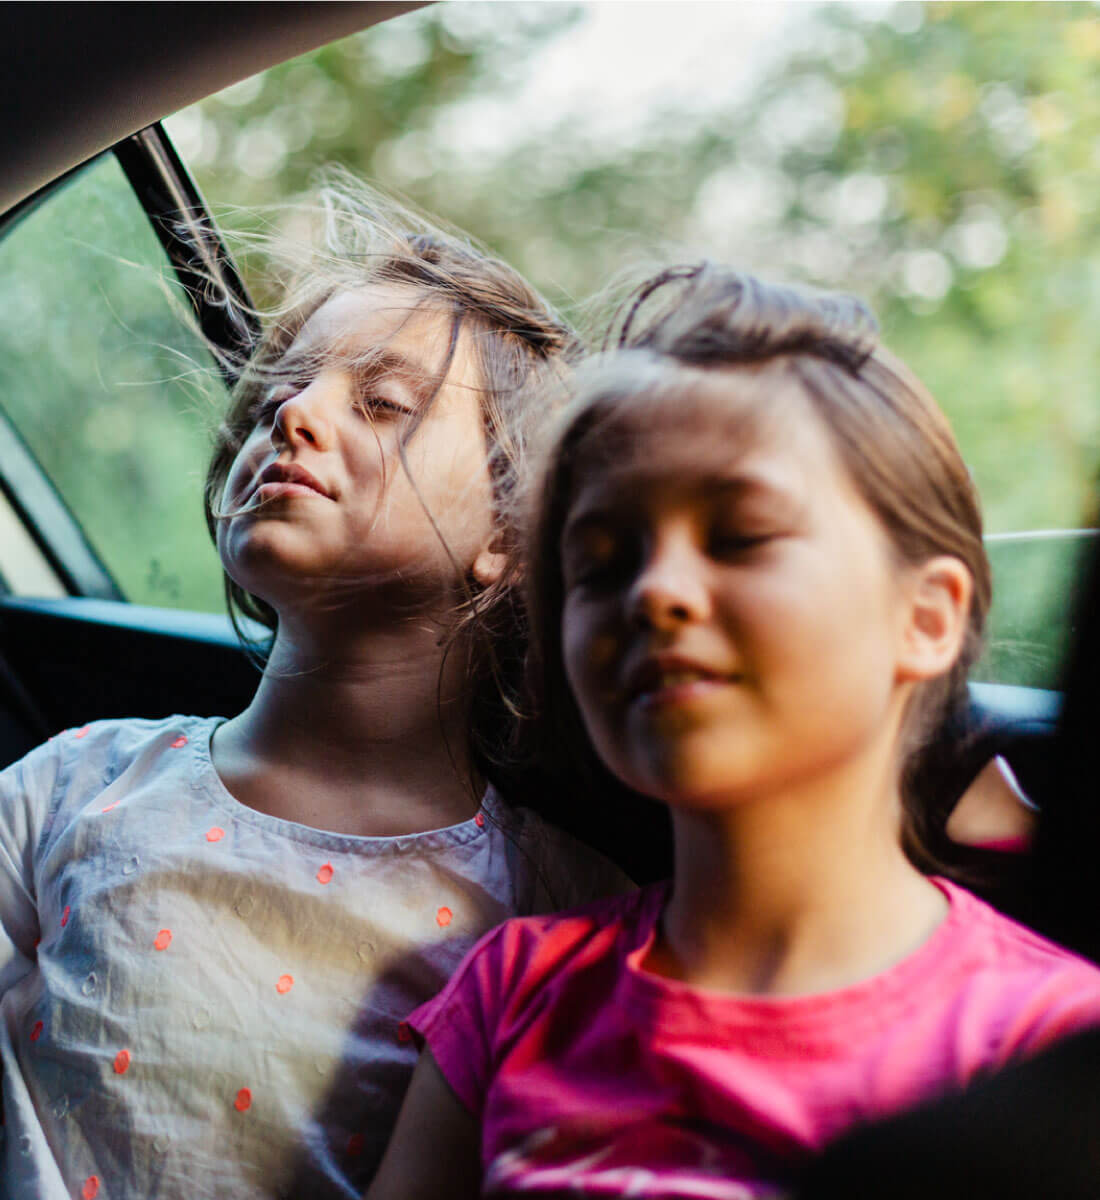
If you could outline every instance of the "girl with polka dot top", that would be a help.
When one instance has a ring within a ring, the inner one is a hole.
[[[380,1157],[416,1058],[405,1016],[440,988],[477,937],[506,917],[564,906],[624,888],[624,877],[600,856],[487,786],[495,749],[507,739],[507,677],[522,657],[522,612],[505,565],[513,534],[507,514],[527,441],[535,383],[542,398],[575,349],[572,334],[514,271],[461,238],[437,231],[345,181],[324,193],[322,241],[274,313],[219,430],[206,486],[207,513],[234,606],[271,631],[256,697],[238,716],[103,721],[62,733],[0,775],[0,1045],[4,1115],[0,1198],[344,1197],[362,1192]]]

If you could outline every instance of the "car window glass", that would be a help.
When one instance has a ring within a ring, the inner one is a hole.
[[[1093,183],[1100,94],[1094,86],[1100,17],[1069,5],[1036,25],[1025,6],[756,6],[733,19],[723,6],[695,6],[690,21],[669,17],[670,6],[501,6],[458,3],[418,10],[251,78],[169,119],[168,126],[215,208],[279,203],[305,186],[317,164],[333,160],[482,236],[568,309],[640,256],[715,254],[759,270],[867,294],[882,316],[887,340],[924,377],[949,413],[984,500],[996,586],[989,651],[976,672],[980,679],[1056,687],[1072,609],[1072,581],[1093,524],[1100,416],[1094,398],[1092,349],[1100,299],[1088,273],[1100,227]],[[219,608],[218,570],[202,526],[198,489],[211,406],[208,364],[173,312],[161,254],[113,161],[104,159],[21,223],[0,245],[4,404],[56,480],[129,597],[155,603]],[[600,63],[578,95],[569,82],[586,63]],[[1005,71],[1014,60],[1031,64],[1025,75]]]
[[[1092,268],[1100,232],[1096,194],[1100,14],[1079,5],[1054,8],[1038,22],[1028,5],[509,5],[453,3],[416,10],[243,82],[167,121],[209,199],[218,205],[277,204],[306,186],[316,166],[332,160],[482,237],[566,308],[597,291],[631,262],[711,254],[761,272],[859,292],[874,303],[889,345],[917,370],[947,411],[983,498],[995,580],[990,649],[976,672],[978,679],[1054,687],[1069,629],[1074,574],[1094,512],[1100,426],[1094,345],[1100,302]]]
[[[1074,632],[1078,585],[1090,554],[1095,552],[1095,529],[1041,529],[988,535],[986,544],[994,579],[994,599],[985,654],[972,674],[976,680],[1048,688],[1061,687],[1061,666]]]
[[[52,481],[125,596],[136,603],[216,611],[223,609],[221,574],[203,519],[202,488],[212,420],[226,400],[210,357],[188,320],[186,303],[146,217],[113,155],[104,155],[51,192],[0,238],[0,404]],[[0,561],[11,590],[32,594],[50,591],[47,575]],[[17,554],[14,542],[5,542],[4,553]]]

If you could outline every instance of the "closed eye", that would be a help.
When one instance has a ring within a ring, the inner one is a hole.
[[[590,534],[583,539],[585,544],[567,547],[563,556],[563,575],[566,588],[580,587],[593,591],[613,589],[625,585],[637,565],[640,550],[628,541],[624,543],[605,535],[594,536]]]
[[[718,533],[711,538],[709,552],[712,556],[726,559],[742,557],[761,549],[773,540],[776,535],[771,533],[741,533]]]
[[[379,414],[389,414],[406,417],[412,415],[413,410],[404,405],[373,392],[368,392],[358,397],[355,402],[355,408],[365,416],[373,417]]]
[[[571,566],[566,573],[565,580],[567,588],[582,587],[592,589],[611,586],[615,581],[617,573],[616,564],[612,561],[593,561]]]

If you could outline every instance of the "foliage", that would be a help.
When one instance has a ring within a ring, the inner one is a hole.
[[[208,431],[225,396],[208,366],[204,348],[189,327],[156,238],[113,156],[100,158],[26,216],[0,240],[0,403],[78,518],[125,594],[143,603],[205,609],[221,606],[221,572],[205,528],[201,503]]]
[[[171,119],[167,125],[227,224],[247,227],[251,206],[278,203],[307,186],[317,165],[335,160],[483,238],[573,312],[633,263],[710,253],[763,271],[864,293],[880,314],[888,342],[929,382],[954,424],[995,531],[1078,526],[1094,519],[1100,413],[1094,396],[1100,275],[1092,269],[1100,226],[1100,16],[1091,4],[978,3],[793,6],[781,52],[756,85],[726,104],[639,111],[629,131],[612,136],[569,113],[520,137],[494,134],[501,112],[521,103],[525,81],[543,48],[581,28],[585,11],[573,5],[452,3],[419,10],[245,81]],[[1019,553],[997,544],[996,674],[1002,679],[1049,683],[1065,626],[1075,545],[1044,542]],[[706,21],[708,6],[684,5],[684,21]]]
[[[1098,362],[1093,330],[1100,315],[1100,279],[1092,268],[1100,224],[1095,177],[1100,155],[1100,17],[1084,4],[908,3],[878,9],[840,5],[814,10],[788,28],[789,48],[750,96],[723,110],[670,110],[646,113],[631,137],[610,143],[569,118],[537,138],[471,155],[459,124],[491,115],[470,95],[508,97],[538,40],[561,36],[579,16],[549,6],[441,6],[329,47],[312,62],[334,88],[357,76],[354,111],[370,115],[356,147],[346,138],[315,147],[484,238],[567,306],[600,291],[626,266],[638,260],[710,253],[763,271],[864,293],[878,310],[888,341],[932,387],[953,423],[982,493],[991,530],[1073,527],[1093,520],[1100,412],[1094,393]],[[1014,570],[1007,547],[998,547],[997,663],[1000,677],[1048,681],[1060,647],[1074,546],[1030,549],[1028,563],[1045,554],[1038,575]],[[200,176],[213,195],[274,197],[303,182],[305,159],[261,185],[233,174],[222,156]],[[244,127],[269,118],[269,94],[287,111],[291,68],[235,111]],[[204,120],[226,121],[226,102],[214,98],[203,106]],[[465,7],[468,32],[455,32]]]

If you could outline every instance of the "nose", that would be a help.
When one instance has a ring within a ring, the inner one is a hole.
[[[711,610],[711,600],[703,563],[686,538],[679,539],[656,545],[636,577],[629,596],[629,618],[637,628],[656,631],[672,631],[686,624],[707,619]]]
[[[271,435],[273,443],[280,442],[288,447],[307,446],[318,449],[328,449],[332,440],[332,425],[326,410],[324,385],[320,379],[315,379],[304,388],[280,403],[275,412]]]

